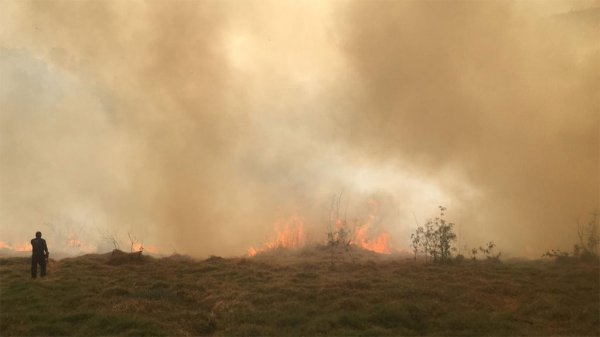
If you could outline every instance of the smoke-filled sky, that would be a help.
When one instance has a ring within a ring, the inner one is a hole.
[[[81,252],[112,249],[111,237],[127,242],[127,233],[162,253],[178,252],[196,256],[245,254],[247,247],[259,245],[272,235],[274,223],[295,215],[302,218],[313,241],[324,240],[333,196],[342,193],[342,207],[350,218],[365,218],[373,201],[379,206],[374,231],[388,232],[394,247],[407,248],[414,226],[437,214],[437,205],[448,206],[447,219],[456,223],[461,246],[475,247],[493,239],[505,254],[538,257],[549,248],[569,249],[577,239],[575,222],[600,208],[600,98],[600,2],[596,1],[156,1],[1,1],[0,9],[0,241],[15,247],[29,241],[37,229],[43,231],[51,250],[67,250],[70,240],[78,240]]]

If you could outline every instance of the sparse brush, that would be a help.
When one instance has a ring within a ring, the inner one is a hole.
[[[461,254],[458,254],[454,259],[454,261],[458,264],[460,264],[464,262],[465,260],[465,256]]]
[[[470,252],[471,254],[471,260],[477,260],[477,255],[479,251],[477,248],[472,248]]]
[[[418,253],[420,250],[422,245],[421,241],[423,240],[424,235],[424,231],[423,227],[418,227],[413,235],[412,233],[411,236],[411,247],[413,250],[414,256],[414,260],[416,263]]]
[[[496,253],[494,252],[496,245],[493,241],[491,241],[487,243],[485,247],[479,247],[479,251],[481,251],[485,256],[487,261],[499,261],[501,254],[501,252]]]
[[[600,261],[599,254],[600,237],[599,230],[599,212],[593,212],[590,221],[586,224],[580,224],[579,220],[577,220],[577,231],[579,239],[579,244],[574,245],[572,254],[564,252],[559,249],[552,249],[543,254],[542,257],[554,258],[557,263],[563,263],[575,259],[583,261],[596,263]]]
[[[543,254],[542,253],[542,257],[553,258],[554,258],[557,263],[564,263],[569,261],[572,257],[568,252],[564,252],[559,249],[551,249],[553,250],[549,250]]]
[[[433,219],[429,219],[424,226],[418,226],[414,234],[411,235],[411,246],[413,250],[415,262],[419,252],[423,253],[426,261],[431,261],[438,263],[446,263],[451,261],[453,248],[452,244],[457,237],[453,230],[454,224],[446,221],[444,217],[447,207],[439,206],[440,212],[440,216]]]
[[[343,192],[341,192],[332,198],[332,202],[329,214],[329,230],[327,234],[327,246],[330,251],[330,268],[334,268],[336,255],[340,253],[350,253],[352,244],[351,231],[348,227],[348,222],[345,210],[343,219],[340,218],[340,210],[341,200]]]
[[[580,243],[574,246],[574,256],[580,257],[581,259],[591,261],[598,261],[600,240],[599,227],[599,212],[594,212],[589,222],[585,225],[581,224],[577,220],[578,228],[578,235]]]

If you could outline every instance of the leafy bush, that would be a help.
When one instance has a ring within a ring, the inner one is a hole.
[[[440,212],[440,216],[433,219],[429,219],[424,226],[418,226],[414,234],[411,235],[411,247],[413,248],[414,258],[416,262],[418,253],[423,253],[425,257],[426,261],[441,262],[449,262],[452,256],[451,252],[453,251],[452,242],[456,240],[456,235],[453,231],[454,224],[449,222],[444,219],[445,211],[448,209],[439,205]]]

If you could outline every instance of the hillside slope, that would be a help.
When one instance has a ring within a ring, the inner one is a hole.
[[[158,259],[147,257],[115,257],[111,254],[84,256],[50,262],[48,278],[32,280],[29,276],[29,260],[25,258],[0,258],[0,335],[183,335],[279,335],[367,335],[600,335],[599,265],[582,263],[560,264],[539,261],[496,264],[466,261],[459,265],[440,266],[417,263],[404,259],[387,259],[366,255],[336,257],[332,267],[330,255],[320,253],[295,255],[280,253],[251,258],[212,258],[200,261],[180,256]]]

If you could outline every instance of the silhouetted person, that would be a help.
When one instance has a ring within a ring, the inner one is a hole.
[[[37,278],[37,265],[39,264],[41,268],[41,277],[44,277],[46,274],[46,259],[48,258],[49,254],[48,248],[45,240],[41,238],[42,233],[38,231],[35,238],[31,240],[32,250],[32,257],[31,274],[32,278]]]

